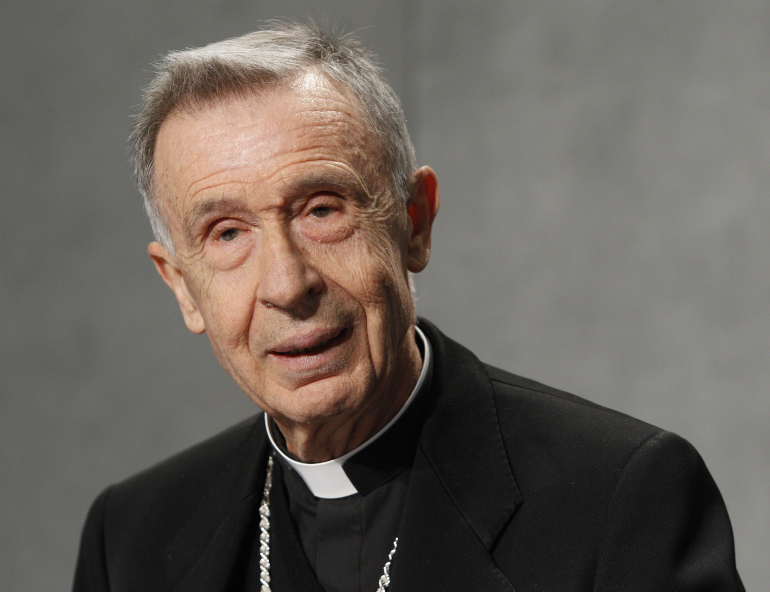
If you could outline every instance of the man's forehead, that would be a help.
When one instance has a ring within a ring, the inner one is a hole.
[[[334,123],[351,128],[353,132],[365,133],[366,126],[355,102],[322,79],[315,76],[309,80],[305,77],[300,81],[288,87],[278,86],[245,95],[230,96],[202,105],[180,109],[171,113],[163,123],[158,134],[155,149],[156,159],[175,155],[186,146],[196,146],[187,142],[193,137],[198,141],[211,139],[233,133],[239,127],[244,128],[242,143],[273,140],[278,134],[300,131],[312,132],[314,126]]]
[[[326,148],[343,151],[354,159],[373,152],[375,143],[368,141],[368,128],[360,115],[357,104],[330,84],[323,76],[307,75],[288,86],[280,86],[252,95],[232,97],[200,107],[183,109],[170,115],[160,128],[155,147],[155,172],[159,187],[173,177],[194,175],[196,167],[206,164],[218,164],[224,169],[256,164],[273,156],[278,152],[290,153],[293,147],[298,151],[311,145],[320,150]]]

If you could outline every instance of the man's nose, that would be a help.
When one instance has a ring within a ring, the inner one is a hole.
[[[285,229],[271,231],[263,236],[261,252],[261,275],[257,291],[257,298],[264,306],[291,309],[302,303],[305,298],[321,292],[323,280],[315,268],[309,264],[305,255],[293,241]]]

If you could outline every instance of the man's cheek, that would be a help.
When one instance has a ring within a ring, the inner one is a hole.
[[[349,260],[343,265],[337,267],[335,275],[335,282],[339,285],[363,306],[367,307],[376,304],[380,304],[383,300],[383,286],[392,283],[392,277],[388,270],[388,265],[382,259],[373,257],[360,258]]]

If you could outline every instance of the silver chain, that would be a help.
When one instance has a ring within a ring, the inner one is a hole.
[[[269,559],[270,545],[270,536],[269,532],[270,524],[270,519],[269,496],[272,484],[273,455],[271,454],[268,460],[266,477],[262,500],[259,508],[260,520],[260,572],[261,592],[271,592],[270,583],[270,563]]]
[[[270,581],[270,562],[269,558],[270,548],[270,510],[269,505],[272,482],[272,473],[274,462],[272,453],[268,460],[265,484],[262,499],[259,510],[260,518],[260,572],[261,592],[271,592]],[[383,569],[383,574],[380,578],[376,592],[385,592],[390,584],[390,566],[397,549],[398,537],[396,537]]]
[[[389,587],[390,583],[390,568],[392,560],[396,552],[397,548],[398,540],[398,536],[394,540],[393,547],[389,553],[388,558],[385,564],[384,563],[383,574],[379,580],[379,585],[376,592],[384,592]]]

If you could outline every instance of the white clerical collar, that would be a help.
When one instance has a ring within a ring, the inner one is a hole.
[[[415,332],[419,337],[423,345],[423,353],[422,368],[417,382],[409,398],[396,415],[387,425],[370,438],[355,449],[338,458],[319,463],[304,463],[293,459],[284,453],[283,448],[276,443],[272,433],[272,423],[265,413],[266,430],[273,447],[292,468],[299,474],[315,497],[329,499],[336,499],[359,493],[342,468],[345,461],[372,443],[393,426],[411,404],[425,381],[430,366],[431,348],[429,341],[419,327],[415,326]]]

